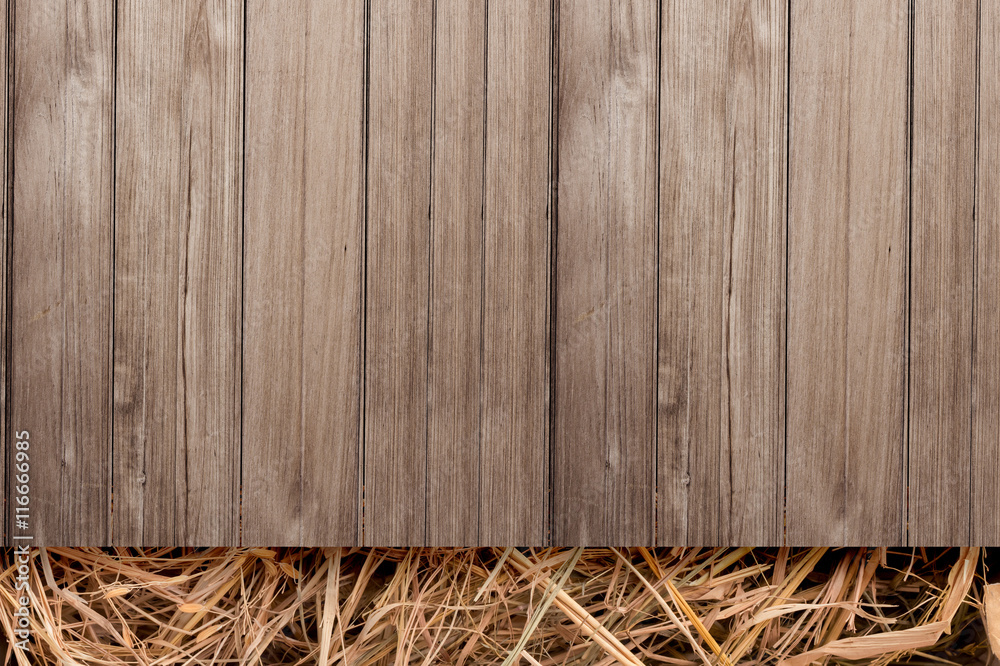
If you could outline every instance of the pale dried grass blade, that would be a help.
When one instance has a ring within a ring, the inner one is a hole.
[[[575,566],[583,552],[583,548],[576,548],[569,559],[557,573],[555,579],[545,580],[545,591],[542,601],[532,614],[529,621],[517,643],[501,666],[511,666],[519,657],[531,636],[554,601],[556,597],[565,585]]]
[[[641,666],[641,662],[612,634],[577,603],[574,599],[564,592],[556,594],[555,603],[587,636],[592,638],[603,648],[625,666]],[[515,549],[510,552],[510,561],[523,574],[533,569],[532,563]]]
[[[487,578],[480,587],[473,600],[474,602],[478,602],[486,590],[487,590],[492,586],[503,567],[504,564],[511,553],[514,550],[513,547],[507,547],[503,552]]]
[[[1000,658],[1000,583],[996,584],[989,584],[984,587],[983,602],[983,613],[991,649],[995,657]]]
[[[841,639],[784,660],[784,666],[803,666],[825,656],[838,657],[844,659],[868,659],[884,655],[910,652],[929,647],[937,643],[945,632],[950,631],[952,619],[960,606],[966,599],[973,580],[979,557],[979,548],[962,548],[956,564],[949,573],[948,582],[944,597],[940,600],[936,620],[928,624],[899,631],[890,631],[859,637]]]

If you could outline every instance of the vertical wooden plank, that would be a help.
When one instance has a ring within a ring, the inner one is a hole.
[[[710,9],[685,2],[662,3],[658,370],[658,543],[712,545],[747,543],[766,545],[779,543],[782,535],[784,383],[784,331],[787,3],[779,0],[748,0],[732,3],[715,2]]]
[[[553,450],[554,542],[576,545],[652,545],[654,537],[655,374],[657,193],[658,3],[653,0],[631,0],[627,2],[560,3],[557,118],[558,180],[555,381]]]
[[[305,124],[307,7],[303,2],[285,3],[268,1],[246,3],[246,105],[244,237],[243,350],[242,545],[298,545],[302,542],[303,390],[303,311]]]
[[[361,260],[363,250],[364,8],[362,0],[327,3],[251,2],[247,8],[245,230],[243,437],[243,544],[324,544],[355,545],[359,537],[358,451],[360,432],[360,392]]]
[[[10,208],[12,188],[11,175],[11,145],[12,133],[10,109],[11,73],[10,64],[12,29],[9,3],[4,3],[0,11],[0,24],[5,31],[0,53],[0,85],[2,85],[0,119],[2,123],[3,143],[2,161],[3,187],[0,197],[0,232],[2,239],[0,250],[0,351],[0,421],[0,460],[6,464],[8,441],[13,442],[11,427],[8,421],[8,393],[10,366],[10,320],[8,310],[11,303],[10,292],[11,283],[10,274],[12,266],[10,261],[11,235],[11,212]],[[7,545],[13,542],[7,537],[10,532],[9,520],[6,516],[0,519],[0,543]],[[0,498],[4,498],[9,515],[13,509],[7,494],[7,474],[0,474]]]
[[[481,535],[482,542],[540,545],[547,539],[548,433],[550,218],[549,214],[551,53],[552,11],[548,3],[529,0],[492,0],[488,2],[484,273]]]
[[[424,0],[371,0],[368,174],[368,209],[365,422],[365,543],[383,545],[421,545],[425,540],[427,417],[430,168],[433,4]]]
[[[303,544],[352,545],[360,543],[360,510],[359,457],[361,430],[361,371],[362,265],[364,246],[364,166],[365,0],[311,3],[307,37],[304,190],[303,383]]]
[[[915,2],[913,50],[912,276],[910,362],[909,543],[925,546],[967,544],[970,538],[970,471],[971,457],[972,331],[974,236],[977,3],[945,3]]]
[[[901,544],[907,287],[908,166],[907,161],[908,4],[903,0],[881,5],[843,0],[839,2],[794,4],[791,20],[791,129],[789,186],[787,536],[789,544]]]
[[[87,0],[73,3],[42,0],[17,4],[14,30],[16,70],[14,88],[14,117],[12,389],[12,429],[29,432],[32,445],[32,522],[33,544],[106,545],[109,536],[110,494],[109,474],[111,385],[110,356],[111,315],[112,115],[114,76],[113,3]]]
[[[436,4],[434,69],[434,119],[431,216],[431,302],[428,403],[427,482],[427,537],[429,545],[452,546],[479,544],[480,426],[482,350],[483,204],[486,0],[439,0]]]
[[[1000,506],[995,485],[1000,475],[1000,295],[996,286],[1000,283],[1000,175],[996,166],[1000,163],[1000,9],[995,2],[980,3],[978,65],[979,73],[975,226],[976,263],[973,318],[974,322],[973,409],[972,512],[971,543],[992,546],[1000,544]]]
[[[131,545],[237,545],[239,522],[239,429],[242,166],[243,3],[239,0],[164,6],[143,0],[119,3],[116,120],[115,285],[114,542]]]

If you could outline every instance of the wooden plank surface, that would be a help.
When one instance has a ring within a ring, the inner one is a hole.
[[[786,2],[765,2],[712,3],[711,9],[691,3],[663,2],[661,46],[659,289],[658,342],[658,523],[657,544],[771,544],[780,543],[783,489],[785,185],[787,29]]]
[[[433,160],[431,176],[430,343],[428,354],[427,543],[438,545],[475,545],[479,543],[479,509],[482,381],[483,183],[485,160],[485,55],[486,1],[440,0],[435,7]]]
[[[372,0],[370,42],[366,304],[364,486],[364,544],[420,545],[425,541],[426,485],[428,423],[427,419],[430,255],[430,200],[433,3],[417,0]]]
[[[552,37],[552,11],[548,3],[529,0],[493,0],[488,3],[484,269],[480,539],[484,543],[540,545],[546,541],[548,529],[549,394],[550,248],[550,113]]]
[[[304,3],[265,2],[247,6],[245,83],[246,93],[243,320],[242,471],[243,504],[242,543],[250,545],[278,544],[297,545],[302,541],[303,408],[302,404],[304,216],[306,53],[307,8]]]
[[[360,539],[359,479],[361,326],[364,188],[363,165],[365,48],[363,3],[359,0],[328,4],[267,2],[248,6],[247,27],[244,317],[243,324],[243,544],[354,544]]]
[[[121,3],[118,10],[118,48],[129,55],[117,67],[116,115],[114,408],[114,542],[122,544],[236,545],[239,535],[241,229],[242,225],[243,5],[235,0],[164,7],[142,0]]]
[[[899,544],[904,539],[902,510],[907,293],[908,161],[908,2],[901,0],[886,4],[839,2],[793,5],[792,26],[790,162],[789,184],[787,538],[789,544]]]
[[[7,462],[8,441],[15,455],[13,431],[8,421],[8,379],[10,371],[10,322],[8,310],[10,304],[11,270],[11,197],[12,193],[11,164],[12,145],[11,110],[11,86],[12,82],[11,49],[13,29],[9,7],[6,2],[0,10],[0,25],[4,26],[6,37],[0,47],[0,86],[2,84],[0,118],[2,122],[3,149],[2,156],[3,189],[0,195],[0,234],[2,241],[0,248],[0,346],[2,350],[0,354],[0,461]],[[7,538],[11,531],[8,517],[0,518],[0,543],[7,544],[12,541]],[[0,474],[0,497],[6,501],[8,474]]]
[[[971,544],[1000,546],[1000,502],[997,498],[996,482],[1000,475],[1000,293],[997,288],[1000,283],[1000,174],[997,169],[1000,159],[1000,8],[994,3],[981,3],[979,19],[977,161],[976,175],[975,238],[976,257],[973,319],[974,323],[973,407],[971,502]]]
[[[339,0],[330,3],[218,0],[159,6],[144,0],[63,2],[33,0],[7,4],[5,142],[0,326],[8,351],[0,362],[5,460],[15,432],[29,431],[33,447],[31,528],[37,545],[477,545],[990,544],[1000,542],[992,486],[1000,450],[1000,202],[997,192],[1000,14],[990,3],[866,2],[789,3],[777,0],[531,2],[527,0]],[[9,470],[0,489],[12,499]]]
[[[652,545],[654,528],[656,291],[658,62],[657,2],[646,0],[623,2],[563,2],[559,9],[557,133],[558,159],[558,218],[556,280],[553,464],[554,542],[578,545]]]
[[[338,545],[360,542],[361,343],[364,240],[365,0],[343,0],[333,3],[309,3],[306,61],[303,256],[304,263],[302,328],[303,366],[302,541],[309,544]]]
[[[14,61],[23,65],[15,69],[13,116],[13,212],[11,429],[29,432],[34,457],[31,475],[33,544],[105,545],[109,543],[111,411],[111,285],[114,52],[112,3],[96,0],[71,3],[45,0],[16,4],[14,34]]]
[[[974,252],[974,241],[977,3],[916,3],[913,30],[912,286],[911,305],[908,508],[909,544],[930,545],[965,545],[970,539],[970,504],[971,424]]]

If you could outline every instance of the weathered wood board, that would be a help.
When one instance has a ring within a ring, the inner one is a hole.
[[[908,102],[909,10],[906,0],[885,3],[843,2],[793,4],[791,46],[791,111],[788,200],[787,490],[786,539],[791,544],[900,544],[904,536],[905,421],[907,348],[909,144]]]
[[[6,543],[98,545],[951,545],[1000,543],[1000,498],[994,490],[1000,447],[1000,12],[990,3],[631,0],[334,0],[197,0],[175,7],[142,0],[14,0],[4,5],[3,92],[2,410]]]

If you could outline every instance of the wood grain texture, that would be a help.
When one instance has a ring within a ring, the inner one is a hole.
[[[483,216],[485,141],[485,55],[486,1],[440,0],[436,3],[434,63],[434,109],[431,220],[430,348],[428,353],[427,538],[428,544],[458,546],[479,544],[480,437],[482,352]]]
[[[10,320],[8,316],[8,307],[11,303],[10,295],[11,279],[10,249],[12,244],[11,229],[11,197],[12,193],[11,162],[12,137],[11,116],[11,43],[13,28],[8,4],[4,3],[0,10],[0,25],[6,30],[4,42],[0,46],[0,95],[3,144],[2,160],[3,188],[0,194],[0,237],[2,241],[0,248],[0,346],[2,350],[0,354],[0,461],[7,463],[8,442],[14,442],[12,428],[8,421],[8,379],[10,371],[9,341],[10,337]],[[7,517],[0,519],[0,543],[7,545],[13,541],[7,538],[11,531]],[[0,498],[7,502],[7,474],[0,474]],[[9,513],[13,512],[14,507],[7,503]]]
[[[371,0],[369,111],[365,393],[364,544],[420,545],[425,542],[427,487],[429,293],[430,271],[430,200],[433,4],[424,0]]]
[[[1000,175],[996,166],[1000,163],[1000,8],[994,3],[980,3],[978,65],[979,69],[975,228],[976,261],[973,314],[974,330],[973,353],[972,444],[971,543],[986,546],[1000,545],[1000,503],[997,498],[997,481],[1000,477],[1000,295],[997,288],[1000,283]]]
[[[901,544],[904,524],[902,511],[907,294],[908,160],[908,89],[909,7],[905,0],[884,4],[837,2],[793,5],[792,26],[790,162],[789,184],[787,538],[789,544]]]
[[[303,543],[327,545],[357,544],[360,538],[361,343],[364,240],[365,0],[342,0],[331,3],[311,3],[307,36],[304,180],[303,367],[303,454],[302,481]]]
[[[549,368],[550,159],[552,12],[548,3],[529,0],[492,0],[488,4],[484,265],[483,378],[480,538],[483,543],[542,545],[548,532]]]
[[[334,3],[252,3],[247,15],[244,324],[243,443],[243,544],[348,545],[360,542],[359,482],[361,325],[364,192],[363,180],[364,94],[364,4],[354,0]]]
[[[303,345],[303,295],[305,167],[306,37],[308,11],[305,3],[262,2],[246,5],[246,128],[245,151],[243,364],[242,429],[243,545],[299,545],[302,541],[303,398],[302,383]]]
[[[1000,9],[987,2],[718,0],[471,0],[200,0],[165,6],[145,0],[5,3],[4,175],[0,291],[2,459],[9,461],[14,433],[31,432],[33,531],[36,545],[778,545],[951,545],[1000,543],[1000,520],[993,484],[1000,471],[1000,112]],[[0,483],[9,506],[13,493],[9,470]]]
[[[662,3],[661,74],[658,378],[658,544],[777,544],[782,536],[784,381],[785,167],[786,133],[787,3],[771,0],[712,4],[712,9],[686,2]]]
[[[239,536],[241,215],[242,201],[243,4],[235,0],[194,2],[168,7],[140,0],[118,5],[118,48],[129,55],[117,67],[116,116],[114,410],[114,542],[124,544],[237,545]]]
[[[32,544],[104,545],[109,543],[111,408],[110,338],[111,334],[112,109],[114,79],[113,4],[89,0],[73,3],[44,0],[17,4],[14,35],[15,80],[13,114],[13,232],[12,429],[29,431],[32,445]]]
[[[558,186],[556,287],[553,462],[554,542],[578,545],[652,545],[654,537],[655,378],[657,189],[658,18],[656,1],[640,0],[625,2],[560,2],[557,106]]]
[[[925,545],[965,545],[970,540],[970,468],[971,460],[972,328],[974,239],[977,3],[917,3],[915,7],[913,44],[912,283],[911,308],[909,438],[909,543]]]

